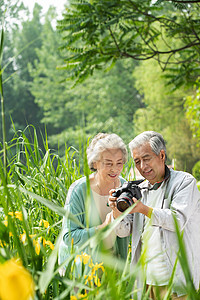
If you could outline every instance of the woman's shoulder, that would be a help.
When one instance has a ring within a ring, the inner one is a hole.
[[[77,195],[79,199],[79,197],[83,197],[83,194],[86,189],[86,177],[84,176],[77,180],[72,183],[68,190],[67,195],[65,206],[69,204],[69,202],[77,201]]]
[[[78,190],[84,187],[85,185],[86,187],[86,177],[84,177],[86,176],[82,177],[73,182],[69,188],[69,192],[71,190]]]

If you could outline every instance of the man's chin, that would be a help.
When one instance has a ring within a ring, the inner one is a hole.
[[[152,170],[149,172],[147,172],[143,173],[143,175],[146,179],[150,180],[148,179],[153,179],[153,174]]]
[[[156,182],[155,180],[155,176],[154,178],[153,174],[143,174],[143,177],[149,181],[152,185]]]

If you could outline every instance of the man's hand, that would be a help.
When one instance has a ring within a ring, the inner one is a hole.
[[[145,215],[150,218],[153,210],[152,208],[144,204],[139,200],[137,200],[137,199],[133,197],[132,200],[135,204],[134,208],[131,210],[130,214],[137,213],[135,212],[141,213]]]
[[[153,209],[150,207],[145,205],[142,201],[138,200],[137,199],[133,197],[132,200],[135,204],[135,205],[131,211],[130,214],[137,213],[135,212],[141,213],[147,216],[147,217],[151,217],[151,216]],[[113,217],[115,218],[119,217],[122,213],[117,209],[116,202],[117,198],[112,196],[112,193],[116,190],[112,189],[109,192],[110,195],[108,199],[108,203],[110,208],[112,209],[113,213]]]

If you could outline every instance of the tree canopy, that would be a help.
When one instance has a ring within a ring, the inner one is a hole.
[[[193,136],[198,139],[198,140],[200,144],[200,77],[199,77],[196,82],[194,88],[193,94],[186,97],[185,106],[186,112],[186,116],[189,122],[190,127],[193,133]]]
[[[200,152],[196,150],[198,149],[198,140],[192,133],[190,129],[190,123],[187,122],[185,107],[189,105],[185,101],[186,97],[190,94],[191,91],[183,88],[184,87],[178,88],[174,91],[172,87],[167,82],[167,78],[163,76],[163,73],[156,62],[152,60],[142,62],[134,71],[135,83],[139,93],[143,95],[143,100],[145,107],[137,110],[133,120],[136,133],[140,133],[146,130],[153,130],[162,133],[167,143],[167,150],[169,159],[168,163],[171,164],[172,158],[175,162],[175,167],[179,169],[191,171],[194,164],[196,162],[200,159]],[[188,96],[192,106],[192,102],[191,96]],[[190,114],[193,110],[193,105],[190,109]],[[198,109],[197,107],[196,112],[197,114]],[[197,125],[197,120],[195,124]]]
[[[137,134],[144,130],[155,130],[161,132],[166,140],[169,160],[176,159],[177,168],[191,171],[194,164],[200,158],[198,149],[200,140],[199,129],[199,70],[198,19],[199,9],[198,2],[154,1],[84,1],[77,0],[68,2],[63,18],[58,24],[58,30],[54,27],[56,16],[55,8],[50,8],[43,19],[40,6],[35,4],[33,15],[29,14],[22,22],[17,12],[25,9],[16,2],[17,8],[12,10],[12,15],[18,22],[13,21],[6,27],[5,32],[3,62],[4,91],[7,135],[9,141],[18,130],[26,130],[27,125],[34,125],[38,131],[47,132],[50,147],[64,156],[66,147],[78,148],[81,136],[90,137],[101,131],[106,132],[114,132],[120,135],[127,144]],[[43,138],[39,142],[42,147]],[[74,82],[78,83],[72,89]],[[75,80],[70,83],[69,79]]]
[[[55,146],[58,141],[61,148],[66,142],[68,146],[72,145],[78,147],[78,140],[82,133],[83,127],[88,137],[95,134],[100,131],[106,131],[115,132],[122,136],[128,142],[130,135],[134,134],[133,118],[134,114],[138,108],[143,106],[141,101],[142,97],[137,92],[133,85],[134,81],[132,74],[136,64],[134,61],[118,62],[113,69],[106,73],[100,72],[87,79],[87,82],[84,82],[71,89],[71,85],[65,81],[66,72],[55,67],[61,64],[63,59],[58,49],[61,42],[61,38],[59,34],[52,29],[50,21],[46,20],[45,27],[42,34],[43,47],[37,51],[38,59],[31,71],[33,82],[31,90],[33,95],[35,96],[35,100],[44,112],[44,116],[41,121],[51,128],[50,140]]]
[[[67,49],[67,53],[65,59],[66,76],[81,82],[96,69],[106,68],[116,62],[116,60],[124,58],[131,58],[138,61],[148,60],[153,58],[158,62],[162,70],[168,69],[172,77],[173,82],[178,85],[185,83],[194,82],[199,72],[200,27],[199,10],[199,5],[200,1],[163,0],[153,1],[149,0],[145,1],[137,0],[79,0],[75,1],[71,0],[63,15],[63,19],[58,22],[58,28],[63,34],[63,49]]]
[[[23,5],[19,5],[18,1],[10,3],[12,1],[4,1],[1,5],[1,10],[5,9],[5,14],[2,16],[1,21],[5,18],[4,44],[2,65],[3,69],[4,92],[6,123],[7,134],[9,141],[13,136],[14,133],[13,124],[16,130],[23,130],[29,123],[39,128],[42,111],[38,109],[37,103],[35,103],[34,98],[30,91],[30,89],[32,78],[30,73],[28,70],[28,65],[33,63],[37,59],[36,50],[41,47],[41,42],[40,35],[42,31],[41,14],[42,7],[36,4],[33,11],[33,15],[31,19],[24,20],[21,16],[22,12],[27,13],[27,11]],[[7,15],[8,11],[11,15]]]

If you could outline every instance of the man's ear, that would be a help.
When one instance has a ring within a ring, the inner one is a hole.
[[[165,152],[166,151],[162,150],[160,152],[160,157],[164,162],[165,160]]]

